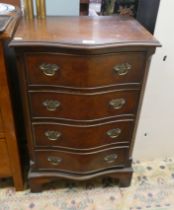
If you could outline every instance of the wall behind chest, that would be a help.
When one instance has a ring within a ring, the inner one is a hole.
[[[62,16],[60,15],[72,16],[76,15],[77,17],[79,14],[79,0],[70,0],[72,1],[68,0],[46,0],[46,5],[47,15],[57,15]],[[35,3],[36,0],[34,0]]]
[[[155,37],[162,43],[162,48],[158,48],[155,55],[153,57],[151,65],[147,84],[145,94],[138,130],[137,133],[136,142],[134,152],[134,159],[144,159],[146,160],[160,157],[171,156],[174,154],[174,143],[173,139],[174,123],[174,96],[173,92],[174,88],[174,58],[173,54],[174,44],[174,27],[171,26],[174,15],[173,11],[174,5],[174,1],[168,0],[161,0],[160,6],[158,14],[155,32]],[[165,56],[167,57],[165,61]]]

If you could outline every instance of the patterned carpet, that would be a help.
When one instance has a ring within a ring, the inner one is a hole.
[[[102,180],[98,179],[79,184],[75,182],[70,183],[61,181],[51,184],[51,189],[47,188],[41,193],[30,193],[29,189],[27,189],[22,192],[15,192],[14,188],[10,186],[9,180],[0,180],[0,210],[174,210],[174,157],[172,158],[166,158],[162,160],[158,160],[146,162],[141,162],[137,161],[133,164],[134,170],[134,174],[131,187],[119,189],[113,179],[106,179]]]

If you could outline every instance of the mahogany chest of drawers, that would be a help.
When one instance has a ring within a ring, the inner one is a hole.
[[[41,191],[41,185],[57,178],[64,178],[76,180],[84,180],[99,176],[108,176],[113,177],[119,180],[120,186],[129,186],[132,174],[131,159],[134,139],[141,102],[150,59],[156,48],[159,44],[137,21],[131,18],[115,16],[116,17],[48,17],[44,20],[22,20],[13,40],[10,45],[15,48],[18,64],[18,72],[21,88],[21,93],[23,100],[23,109],[25,116],[25,124],[29,150],[30,154],[30,171],[28,176],[31,189],[32,192]]]

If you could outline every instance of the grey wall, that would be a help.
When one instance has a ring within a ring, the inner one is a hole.
[[[78,16],[79,14],[79,0],[46,0],[46,5],[47,15],[51,15],[56,16],[54,15],[63,16]],[[35,2],[35,0],[33,1]],[[33,4],[35,5],[35,3]]]

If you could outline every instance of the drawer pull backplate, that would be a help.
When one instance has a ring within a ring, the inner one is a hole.
[[[119,99],[114,99],[109,102],[110,106],[111,106],[115,109],[121,109],[124,105],[126,102],[127,101],[123,98],[117,98]]]
[[[115,161],[118,157],[118,155],[116,154],[113,154],[109,155],[105,157],[104,158],[105,161],[110,164],[110,163],[114,163]]]
[[[39,66],[40,70],[42,70],[43,74],[47,76],[51,76],[50,77],[55,75],[56,73],[60,68],[59,66],[55,64],[50,64],[44,63]]]
[[[60,132],[56,131],[47,131],[44,133],[47,138],[51,141],[56,141],[60,138],[61,134]]]
[[[60,106],[60,102],[56,100],[47,100],[43,102],[43,106],[45,106],[48,111],[54,111]]]
[[[119,64],[113,67],[113,70],[120,76],[122,76],[128,74],[129,70],[133,67],[131,65],[127,63],[122,63],[124,64]]]
[[[48,160],[48,161],[51,165],[55,165],[55,166],[60,164],[62,160],[62,158],[53,156],[49,156],[47,160]]]
[[[115,129],[108,130],[107,133],[108,136],[113,139],[118,137],[121,133],[121,129],[119,128],[113,128]]]

